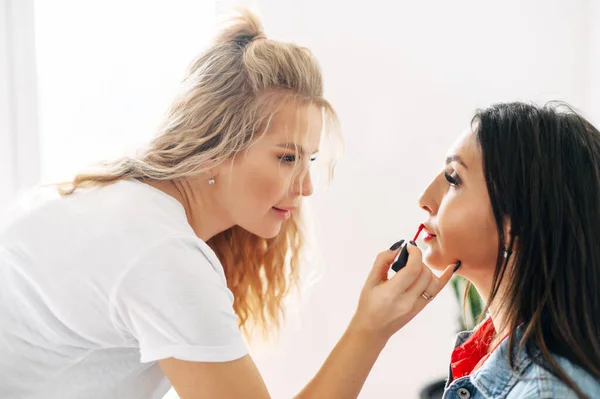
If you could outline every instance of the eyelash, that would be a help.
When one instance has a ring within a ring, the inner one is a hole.
[[[284,155],[282,156],[278,156],[278,160],[279,159],[284,162],[282,163],[290,164],[295,162],[296,160],[296,155]],[[313,162],[316,160],[316,157],[312,157],[311,156],[310,161]]]
[[[446,179],[450,184],[452,186],[458,187],[460,184],[460,179],[458,175],[457,175],[455,171],[451,174],[446,171],[444,174]]]

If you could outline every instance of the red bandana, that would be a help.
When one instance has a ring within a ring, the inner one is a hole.
[[[464,343],[456,347],[453,352],[451,358],[451,367],[453,379],[457,379],[469,375],[479,368],[489,357],[502,341],[498,342],[488,353],[488,348],[496,333],[492,320],[489,316],[488,318]]]

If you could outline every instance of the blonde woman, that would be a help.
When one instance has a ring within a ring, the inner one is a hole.
[[[307,49],[266,39],[256,17],[243,12],[220,32],[213,45],[193,63],[158,135],[138,156],[102,165],[97,172],[78,175],[70,184],[60,187],[61,195],[21,215],[0,232],[0,398],[160,398],[173,386],[181,398],[269,398],[268,391],[245,346],[243,335],[251,325],[268,333],[277,329],[282,316],[282,301],[299,280],[299,259],[304,239],[299,225],[302,197],[313,193],[309,164],[319,149],[321,133],[334,134],[335,112],[322,95],[321,71]],[[401,245],[397,244],[378,255],[360,297],[358,307],[346,331],[316,376],[297,397],[301,398],[356,398],[373,364],[389,338],[423,308],[445,285],[454,269],[450,266],[439,279],[422,263],[419,248],[409,245],[409,263],[389,281],[386,274]]]

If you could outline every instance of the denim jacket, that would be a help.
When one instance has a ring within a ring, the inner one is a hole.
[[[444,392],[443,399],[541,399],[549,398],[566,399],[577,399],[577,395],[563,383],[531,359],[524,350],[515,357],[515,365],[516,373],[512,370],[508,361],[508,339],[505,339],[491,355],[482,366],[470,375],[452,381],[451,370]],[[557,361],[575,383],[589,398],[600,399],[600,380],[596,379],[587,372],[560,356],[554,356]],[[474,331],[465,331],[458,334],[455,345],[457,347],[463,343],[472,335]],[[517,338],[521,336],[521,331],[517,331]]]

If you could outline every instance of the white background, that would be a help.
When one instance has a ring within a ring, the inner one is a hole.
[[[597,28],[600,17],[598,1],[522,0],[487,2],[472,0],[415,2],[375,0],[360,2],[306,0],[294,2],[264,0],[260,3],[268,33],[279,38],[296,41],[310,48],[318,57],[324,70],[327,94],[339,112],[343,125],[347,151],[332,188],[318,197],[321,245],[326,261],[326,274],[316,287],[302,317],[302,327],[289,335],[285,345],[263,363],[269,385],[276,397],[289,397],[309,379],[340,335],[350,317],[366,272],[375,254],[397,239],[410,237],[424,216],[415,204],[418,195],[441,166],[448,146],[467,126],[474,109],[498,101],[519,100],[543,102],[552,99],[566,100],[600,123],[599,95],[600,45]],[[454,319],[457,310],[451,291],[447,291],[393,339],[381,356],[365,386],[362,398],[414,398],[426,382],[446,375],[455,326]]]
[[[447,146],[466,128],[474,109],[497,101],[520,100],[541,102],[552,99],[566,100],[600,124],[600,2],[596,0],[505,0],[499,3],[468,0],[418,2],[373,0],[365,2],[307,0],[299,1],[261,0],[253,2],[262,16],[269,37],[293,41],[311,48],[322,64],[327,95],[341,116],[347,150],[331,186],[314,197],[323,274],[303,304],[301,312],[279,342],[269,349],[253,349],[271,393],[278,398],[289,398],[312,377],[343,331],[352,314],[361,287],[375,254],[399,239],[410,237],[424,216],[417,208],[415,198],[441,166]],[[117,155],[151,136],[175,86],[192,56],[205,44],[214,16],[214,3],[198,1],[148,2],[134,1],[0,0],[0,179],[0,205],[4,205],[20,190],[38,181],[64,178],[80,167],[99,158]],[[417,397],[419,389],[429,381],[445,376],[459,309],[448,289],[429,308],[392,339],[369,377],[361,398]],[[221,7],[240,1],[221,1]],[[32,27],[38,28],[34,46]]]

